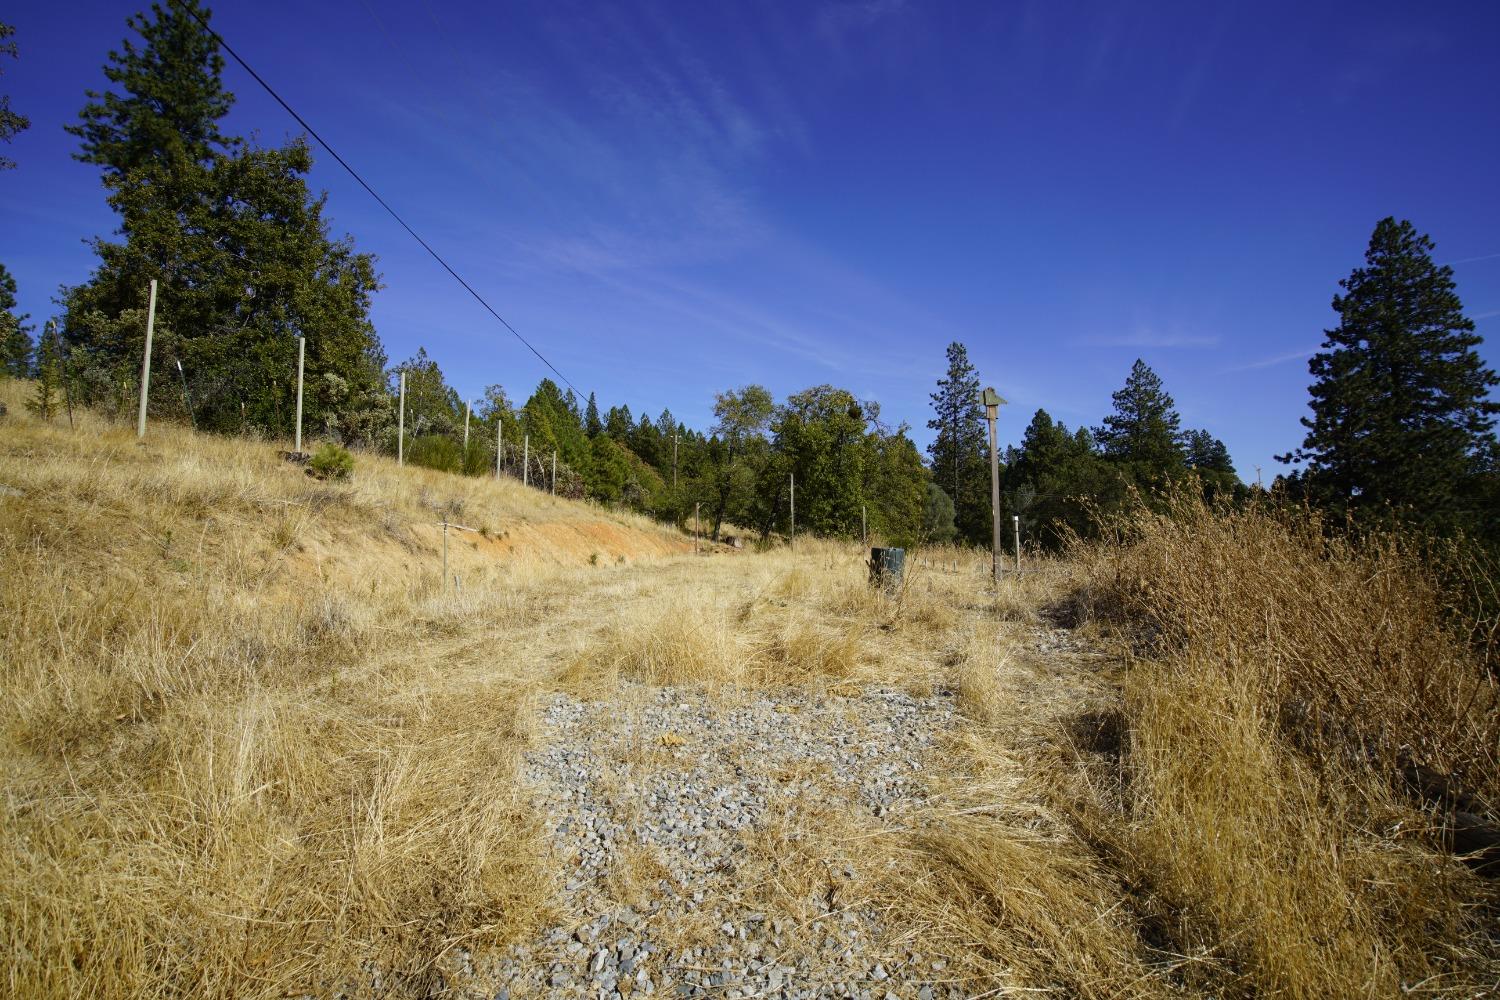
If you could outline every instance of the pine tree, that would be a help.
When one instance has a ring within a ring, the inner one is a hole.
[[[1106,457],[1121,466],[1137,484],[1148,490],[1160,489],[1170,480],[1181,476],[1186,466],[1180,434],[1180,418],[1159,377],[1142,359],[1136,359],[1124,386],[1112,395],[1114,410],[1093,433]]]
[[[1236,473],[1226,445],[1206,430],[1194,429],[1183,433],[1182,443],[1186,464],[1197,477],[1202,485],[1205,498],[1212,499],[1219,496],[1237,493],[1243,488]]]
[[[986,460],[987,434],[982,406],[979,400],[979,379],[962,343],[954,342],[947,347],[948,370],[946,376],[938,381],[938,390],[931,394],[934,414],[927,426],[938,433],[928,449],[934,478],[953,501],[959,537],[974,545],[989,540],[991,527]]]
[[[403,373],[406,377],[406,431],[410,436],[437,435],[457,438],[462,424],[463,403],[456,390],[449,386],[437,362],[429,357],[424,347],[419,347],[417,353],[411,358],[393,368],[390,377],[394,387]],[[399,393],[399,389],[392,388],[393,393]]]
[[[679,424],[669,409],[664,408],[656,421],[658,429],[664,439],[670,439],[673,434],[679,433]]]
[[[27,117],[11,109],[9,95],[0,95],[0,139],[8,143],[20,132],[30,127],[30,122]],[[0,55],[19,56],[15,41],[5,41],[15,33],[14,26],[0,22]],[[0,170],[16,168],[15,161],[0,155]]]
[[[584,419],[585,432],[590,439],[598,436],[603,431],[603,425],[599,412],[594,391],[589,393]]]
[[[1199,472],[1216,472],[1233,474],[1235,470],[1225,444],[1206,430],[1194,429],[1183,433],[1182,444],[1187,464]]]
[[[616,407],[612,407],[607,411],[604,422],[605,432],[618,443],[623,443],[627,442],[634,428],[634,421],[628,404]]]
[[[379,286],[372,257],[356,252],[350,239],[330,239],[324,199],[307,188],[311,149],[300,137],[281,148],[256,149],[223,132],[220,123],[234,99],[219,80],[222,64],[214,37],[193,16],[209,17],[194,1],[174,2],[128,20],[134,32],[104,67],[112,89],[93,93],[71,130],[81,140],[77,158],[101,167],[109,204],[119,215],[121,241],[95,240],[99,265],[87,283],[66,291],[65,336],[86,370],[107,376],[86,389],[95,399],[138,363],[138,345],[125,338],[88,336],[128,311],[145,307],[148,282],[158,279],[157,321],[176,329],[176,341],[161,348],[183,362],[200,427],[237,430],[244,420],[277,431],[290,430],[295,395],[296,336],[307,336],[306,420],[331,428],[360,423],[338,418],[336,405],[363,406],[379,396],[386,359],[368,317],[371,296]]]
[[[524,423],[524,432],[530,434],[532,453],[535,457],[543,456],[556,449],[559,461],[589,481],[592,450],[581,425],[569,405],[567,396],[551,379],[543,378],[524,406],[520,415]]]
[[[61,401],[63,371],[61,354],[58,347],[58,338],[43,336],[36,349],[35,380],[31,399],[27,401],[27,408],[44,421],[50,421],[56,414]]]
[[[14,278],[4,266],[0,263],[0,376],[7,375],[18,378],[28,377],[31,372],[33,346],[25,320],[29,316],[15,314],[17,285]]]
[[[1072,432],[1062,421],[1054,421],[1044,409],[1037,409],[1002,480],[1007,500],[1020,519],[1024,537],[1045,548],[1059,548],[1071,534],[1087,538],[1096,530],[1096,513],[1115,509],[1123,499],[1124,490],[1120,474],[1098,455],[1092,436],[1084,427]]]
[[[206,20],[211,16],[196,0],[175,0],[165,8],[153,3],[151,19],[140,13],[127,19],[127,26],[141,36],[139,44],[127,36],[119,52],[111,52],[103,73],[120,90],[86,91],[91,103],[81,111],[81,122],[65,129],[82,140],[77,160],[102,166],[111,206],[121,213],[127,232],[157,210],[185,211],[196,202],[202,176],[220,153],[235,149],[242,140],[223,133],[219,125],[235,98],[221,86],[222,61],[216,40],[202,29],[193,14]]]
[[[1500,406],[1488,397],[1500,380],[1475,351],[1482,340],[1463,311],[1450,268],[1432,262],[1433,242],[1407,222],[1388,217],[1376,224],[1362,266],[1339,283],[1344,292],[1331,303],[1341,319],[1309,362],[1312,417],[1301,420],[1308,432],[1301,448],[1279,460],[1306,464],[1305,486],[1313,500],[1370,512],[1390,507],[1441,529],[1457,524],[1485,460],[1495,450],[1494,422]]]
[[[628,447],[633,454],[648,465],[655,466],[659,463],[661,448],[661,438],[655,424],[646,413],[642,412],[628,439]]]

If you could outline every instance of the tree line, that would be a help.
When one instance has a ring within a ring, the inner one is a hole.
[[[1008,448],[1001,474],[1003,530],[1010,537],[1010,516],[1019,517],[1023,535],[1042,547],[1057,548],[1069,537],[1091,537],[1112,514],[1138,502],[1160,507],[1167,493],[1188,484],[1212,501],[1243,502],[1256,493],[1282,503],[1303,504],[1330,514],[1329,523],[1364,528],[1412,526],[1437,537],[1465,536],[1500,557],[1500,447],[1493,429],[1500,407],[1491,396],[1500,379],[1477,352],[1482,339],[1463,309],[1451,268],[1433,261],[1434,242],[1409,222],[1389,217],[1376,223],[1362,265],[1343,280],[1331,303],[1338,319],[1310,360],[1309,408],[1302,445],[1275,458],[1291,468],[1274,478],[1269,493],[1240,481],[1225,445],[1205,429],[1183,429],[1172,399],[1150,367],[1138,359],[1100,426],[1070,429],[1041,409],[1032,416],[1019,447]],[[961,343],[949,346],[947,374],[933,395],[935,439],[930,449],[934,505],[953,507],[954,535],[970,544],[985,544],[990,533],[986,432],[978,399],[979,381]]]
[[[1226,446],[1205,429],[1183,430],[1175,404],[1155,372],[1139,358],[1112,399],[1113,409],[1100,426],[1069,428],[1041,408],[1033,413],[1018,446],[1006,447],[999,474],[1002,536],[1009,546],[1017,517],[1025,541],[1051,550],[1060,547],[1071,537],[1091,537],[1104,516],[1142,498],[1151,500],[1170,486],[1192,480],[1210,497],[1245,498],[1249,490],[1237,477]],[[932,481],[929,485],[929,536],[976,545],[991,543],[991,490],[986,419],[980,400],[980,380],[962,342],[947,347],[948,369],[932,396],[934,414],[928,425],[936,434],[929,448]]]
[[[131,33],[103,66],[109,88],[90,92],[70,133],[79,140],[75,158],[97,166],[118,230],[92,241],[97,264],[86,280],[59,292],[60,315],[38,331],[16,312],[15,281],[0,263],[0,371],[36,380],[34,408],[49,417],[59,400],[122,413],[135,404],[150,279],[158,280],[152,413],[215,432],[291,433],[298,335],[307,338],[304,428],[347,445],[395,453],[400,380],[406,383],[406,456],[416,463],[472,476],[502,470],[546,484],[564,495],[622,505],[681,523],[697,509],[714,537],[731,524],[764,537],[789,525],[794,482],[798,528],[821,534],[988,545],[991,529],[988,443],[977,373],[962,342],[948,345],[946,371],[932,394],[931,440],[925,462],[905,425],[889,427],[876,403],[832,385],[813,386],[777,402],[762,385],[736,387],[716,394],[712,426],[693,430],[664,410],[656,416],[583,398],[545,378],[522,403],[494,384],[475,402],[461,399],[426,350],[392,366],[368,314],[380,281],[374,258],[329,229],[325,196],[308,188],[313,153],[304,137],[265,147],[223,129],[235,96],[223,87],[221,57],[198,0],[174,0],[127,19]],[[1311,413],[1302,445],[1279,458],[1293,468],[1274,482],[1275,495],[1367,522],[1400,520],[1497,541],[1500,453],[1494,434],[1496,376],[1476,354],[1480,339],[1462,309],[1450,268],[1432,262],[1433,241],[1392,217],[1376,225],[1363,266],[1353,271],[1332,303],[1339,320],[1309,364]],[[1030,418],[1019,445],[1005,448],[1000,476],[1002,522],[1008,546],[1014,515],[1027,542],[1049,549],[1095,532],[1102,516],[1189,485],[1211,499],[1243,503],[1255,490],[1239,480],[1225,444],[1205,429],[1186,429],[1157,373],[1137,359],[1099,426],[1070,428],[1040,408]],[[29,124],[0,97],[0,139]],[[0,54],[17,54],[10,27],[0,24]]]

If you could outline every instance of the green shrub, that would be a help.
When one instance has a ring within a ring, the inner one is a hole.
[[[494,462],[494,451],[487,443],[476,438],[462,449],[461,465],[463,474],[471,476],[486,475],[492,471]]]
[[[347,449],[332,443],[326,443],[319,447],[309,463],[310,470],[320,478],[326,479],[345,480],[351,476],[354,466],[353,457]]]
[[[405,454],[407,461],[412,464],[450,473],[460,473],[463,467],[463,450],[459,443],[446,436],[432,434],[418,437],[408,443]]]

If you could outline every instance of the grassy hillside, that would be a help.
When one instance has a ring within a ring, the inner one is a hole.
[[[1430,560],[1398,541],[1332,542],[1305,516],[1180,505],[1171,518],[1141,514],[1117,525],[1116,540],[991,586],[985,555],[937,548],[913,554],[902,591],[871,590],[854,547],[810,540],[765,554],[693,556],[691,540],[655,524],[502,482],[448,476],[361,456],[352,483],[319,483],[276,457],[277,443],[218,439],[162,425],[147,440],[87,415],[38,424],[13,383],[0,386],[9,411],[0,432],[0,924],[6,993],[20,997],[494,995],[497,983],[462,970],[471,954],[498,954],[590,916],[568,910],[579,858],[561,855],[525,781],[526,755],[544,745],[547,703],[605,705],[627,779],[608,791],[623,814],[651,817],[630,783],[692,760],[696,746],[650,742],[641,721],[669,686],[694,689],[726,713],[758,691],[847,720],[880,716],[863,692],[897,691],[957,710],[954,726],[936,733],[919,803],[885,818],[799,787],[816,769],[762,776],[788,802],[734,842],[736,902],[786,924],[782,948],[816,955],[831,919],[859,910],[882,918],[869,958],[925,977],[865,986],[956,996],[1019,992],[1089,997],[1480,995],[1500,978],[1495,883],[1452,855],[1458,799],[1427,796],[1407,774],[1441,775],[1463,793],[1462,808],[1494,822],[1500,742],[1493,624],[1466,618],[1454,581],[1493,588],[1483,570],[1439,575]],[[631,844],[598,888],[613,904],[639,906],[661,858]],[[717,921],[662,910],[650,930],[667,955],[723,940]],[[442,519],[483,530],[449,535],[451,588],[439,581]],[[655,970],[662,984],[691,963]]]
[[[6,791],[0,871],[5,943],[13,996],[269,993],[372,954],[425,955],[450,936],[493,927],[515,935],[545,898],[513,772],[535,674],[525,661],[560,638],[551,632],[584,579],[691,549],[691,542],[646,520],[547,497],[512,482],[462,479],[361,455],[352,484],[319,483],[276,457],[276,445],[215,438],[155,425],[146,441],[84,413],[43,426],[25,412],[21,384],[0,385],[10,415],[0,424],[0,664],[0,766]],[[483,531],[451,533],[449,566],[462,582],[457,596],[438,588],[443,517]]]

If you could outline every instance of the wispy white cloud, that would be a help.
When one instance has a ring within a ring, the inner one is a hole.
[[[1102,334],[1085,338],[1085,343],[1096,346],[1142,348],[1201,349],[1216,347],[1222,341],[1218,335],[1189,333],[1171,330],[1140,328],[1124,334]]]
[[[790,293],[772,309],[753,293],[727,288],[720,283],[687,276],[670,267],[592,267],[583,256],[572,261],[577,270],[621,298],[688,321],[700,336],[735,341],[738,356],[768,359],[795,358],[826,371],[831,381],[853,374],[874,379],[908,379],[913,373],[911,329],[923,329],[925,336],[952,339],[958,335],[919,308],[880,289],[862,275],[779,236],[768,245],[766,256],[785,262],[787,284],[820,290],[824,295],[805,298]],[[859,305],[846,311],[827,306],[829,298]]]
[[[1318,352],[1318,348],[1310,348],[1227,368],[1221,370],[1220,374],[1226,374],[1270,367],[1296,360],[1307,358]]]
[[[1343,47],[1350,55],[1336,70],[1329,82],[1334,103],[1346,105],[1382,82],[1402,72],[1402,67],[1437,57],[1448,44],[1448,37],[1435,28],[1419,29],[1408,23],[1393,29],[1372,21],[1351,31],[1343,40]]]
[[[1500,252],[1493,253],[1442,262],[1446,265],[1453,265],[1471,263],[1485,261],[1500,258]]]
[[[583,324],[600,335],[582,370],[611,366],[606,356],[646,334],[660,341],[680,337],[694,369],[751,367],[762,374],[813,369],[806,377],[835,382],[856,377],[877,388],[929,367],[931,358],[914,361],[913,337],[963,339],[966,335],[862,272],[802,242],[764,208],[756,182],[765,163],[808,151],[812,133],[785,80],[789,51],[755,15],[734,15],[745,39],[736,66],[708,62],[664,8],[647,5],[581,13],[558,8],[540,39],[571,72],[566,87],[488,67],[474,69],[469,102],[451,107],[452,119],[435,120],[419,97],[392,111],[428,158],[444,158],[442,173],[469,196],[438,222],[449,238],[481,248],[478,282],[500,288],[546,290],[528,318],[538,328],[565,331]],[[905,0],[872,0],[819,9],[810,15],[827,30],[844,32],[853,48],[861,31],[902,12]]]
[[[1180,79],[1175,100],[1169,119],[1171,127],[1175,130],[1181,127],[1196,104],[1206,79],[1217,63],[1220,50],[1229,33],[1232,18],[1235,12],[1233,4],[1207,5],[1206,11],[1213,12],[1213,21],[1206,31],[1201,32],[1191,52],[1191,58],[1187,60],[1187,69]]]
[[[906,0],[843,0],[823,7],[817,12],[816,23],[818,31],[828,37],[837,40],[852,32],[867,28],[901,11],[906,5]]]

